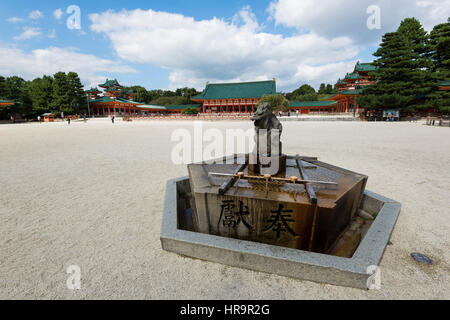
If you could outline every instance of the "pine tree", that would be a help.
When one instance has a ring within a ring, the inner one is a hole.
[[[326,94],[326,87],[325,83],[321,83],[320,86],[318,93],[321,94]]]
[[[11,76],[13,77],[8,77],[5,82],[6,93],[5,96],[7,99],[12,100],[19,101],[21,97],[21,93],[25,84],[25,80],[17,76]]]
[[[333,87],[331,84],[327,84],[326,89],[326,94],[332,94],[334,92]]]
[[[433,78],[438,83],[442,81],[450,81],[450,17],[447,22],[442,24],[436,25],[430,33],[430,38],[429,45],[431,49],[431,56],[433,63]],[[436,108],[445,113],[450,113],[450,91],[441,91],[437,85],[434,92],[430,95],[432,99],[431,103],[434,108]]]
[[[6,98],[7,93],[6,86],[6,79],[2,76],[0,76],[0,98]]]
[[[428,35],[421,25],[419,21],[414,18],[408,18],[403,20],[396,32],[386,33],[383,37],[380,47],[373,55],[379,58],[373,64],[379,68],[371,74],[379,81],[376,85],[365,87],[363,94],[358,100],[360,105],[367,108],[373,107],[383,109],[393,108],[411,111],[415,109],[426,108],[431,106],[426,96],[433,92],[435,85],[431,72],[432,64],[428,42]]]
[[[433,71],[440,73],[440,78],[443,80],[448,80],[450,77],[450,17],[446,23],[439,24],[434,27],[430,34],[430,40],[429,44],[431,48],[431,52],[433,63]]]
[[[59,110],[53,107],[53,88],[52,86],[53,82],[53,78],[49,76],[45,76],[42,78],[37,78],[32,81],[26,86],[26,90],[27,90],[32,103],[32,108],[34,115],[39,114],[46,113],[51,111],[55,112]]]
[[[77,73],[73,72],[69,72],[66,77],[67,82],[69,87],[69,104],[72,111],[71,113],[79,113],[81,109],[83,109],[87,106],[87,102],[85,93],[83,89],[83,86],[79,77]]]
[[[57,72],[54,76],[52,87],[52,98],[51,109],[55,112],[63,112],[66,114],[71,114],[75,112],[71,105],[70,89],[66,74],[63,72]]]

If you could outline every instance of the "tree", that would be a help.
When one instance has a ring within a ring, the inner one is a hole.
[[[33,114],[38,115],[43,113],[50,112],[53,104],[53,88],[52,86],[53,82],[53,78],[49,76],[43,76],[43,78],[37,78],[27,84],[25,89],[28,93],[31,100]]]
[[[161,90],[152,90],[148,91],[148,92],[150,100],[148,101],[153,101],[159,98],[164,96],[164,92]]]
[[[136,93],[136,101],[143,103],[148,103],[151,101],[151,97],[146,89],[142,87],[140,87],[135,91]]]
[[[79,77],[77,73],[73,72],[69,72],[66,77],[67,82],[69,87],[69,103],[70,107],[73,111],[72,112],[78,113],[81,111],[86,109],[87,105],[86,95],[83,89],[83,86]]]
[[[288,111],[289,107],[289,101],[281,94],[278,94],[274,95],[264,95],[259,101],[257,105],[257,107],[262,104],[266,102],[268,102],[271,104],[273,111],[280,111],[284,112]]]
[[[297,89],[292,92],[292,93],[294,96],[299,95],[303,95],[316,93],[315,89],[309,85],[308,84],[304,84]]]
[[[307,84],[302,85],[302,86],[295,90],[291,93],[286,95],[286,98],[291,101],[317,101],[318,99],[318,95],[315,90],[314,88]]]
[[[183,110],[183,114],[195,115],[199,113],[199,111],[197,107],[188,107]]]
[[[326,91],[326,87],[325,83],[321,83],[320,86],[318,93],[320,94],[324,94],[328,93]]]
[[[186,101],[184,97],[178,96],[169,97],[163,96],[151,101],[151,105],[152,104],[164,106],[175,105],[181,105],[185,104]]]
[[[70,91],[69,85],[66,74],[63,72],[59,72],[54,75],[54,79],[52,87],[52,100],[51,107],[54,112],[63,112],[66,114],[70,114],[74,112],[71,106]]]
[[[407,18],[401,22],[400,26],[396,32],[387,33],[383,36],[381,46],[373,55],[379,58],[373,63],[379,68],[371,74],[379,81],[374,85],[365,87],[362,96],[357,100],[360,105],[366,108],[376,107],[381,109],[392,108],[397,108],[410,111],[420,108],[425,108],[431,106],[425,97],[432,92],[435,85],[430,70],[432,66],[428,43],[428,35],[421,25],[419,21],[414,18]]]
[[[430,39],[429,44],[431,48],[431,55],[433,63],[433,71],[440,73],[440,78],[443,80],[450,78],[450,19],[449,17],[446,23],[439,24],[434,27],[430,34]]]
[[[332,84],[327,84],[326,89],[326,94],[327,94],[329,95],[334,93],[333,86]]]
[[[195,88],[191,88],[185,87],[184,88],[180,88],[176,90],[177,95],[181,96],[185,98],[185,104],[189,104],[191,101],[191,97],[199,94],[199,93]]]
[[[5,86],[6,92],[5,97],[8,99],[18,101],[21,97],[22,91],[25,84],[25,80],[17,76],[11,76],[13,77],[8,77],[5,82]]]
[[[21,89],[20,95],[17,101],[19,105],[16,109],[16,110],[22,117],[26,118],[30,118],[35,116],[35,114],[33,111],[32,104],[32,100],[30,95],[29,86],[31,82],[29,81],[25,81]]]
[[[7,93],[6,84],[6,79],[2,76],[0,76],[0,98],[6,98]]]
[[[436,25],[431,32],[429,44],[431,49],[431,56],[433,63],[433,77],[436,82],[447,80],[450,80],[450,17],[447,22],[442,24]],[[434,108],[436,108],[445,113],[450,113],[450,91],[440,91],[437,85],[434,91],[430,96],[431,98],[431,103]]]

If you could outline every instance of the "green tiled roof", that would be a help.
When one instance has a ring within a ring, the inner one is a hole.
[[[348,90],[339,92],[339,94],[348,95],[354,95],[361,94],[363,91],[363,89],[357,89],[355,90]]]
[[[230,83],[212,84],[208,84],[202,94],[192,97],[191,99],[203,100],[216,99],[228,99],[251,98],[260,98],[265,95],[271,95],[276,94],[276,84],[274,80],[269,81],[250,82],[236,83]]]
[[[98,86],[105,88],[115,86],[120,86],[117,80],[118,79],[111,80],[107,79],[105,83]]]
[[[149,109],[166,110],[167,110],[165,106],[153,105],[138,105],[137,108]]]
[[[290,107],[324,107],[333,105],[337,104],[337,101],[304,101],[302,102],[290,102]]]
[[[110,97],[105,96],[97,99],[91,100],[88,102],[93,103],[99,103],[112,102],[116,102],[126,104],[134,104],[136,108],[147,109],[167,110],[168,109],[164,106],[154,105],[145,105],[142,103],[140,103],[122,98],[113,99]]]
[[[117,92],[121,90],[121,88],[116,86],[112,86],[105,90],[106,92],[110,92],[117,91]]]
[[[6,100],[0,99],[0,103],[15,103],[15,101],[13,100]]]
[[[377,67],[375,66],[371,63],[360,63],[358,62],[355,67],[355,70],[358,71],[365,72],[369,72],[377,70]]]
[[[105,96],[103,97],[102,97],[95,99],[90,99],[89,102],[92,103],[98,103],[107,102],[111,102],[115,101],[115,100],[109,97]]]
[[[92,88],[88,90],[85,92],[90,93],[98,93],[101,91],[96,88]]]
[[[116,102],[120,103],[129,104],[142,105],[142,103],[140,103],[122,98],[119,97],[115,99],[112,98],[107,96],[105,96],[97,99],[89,100],[90,103],[99,103]]]
[[[450,80],[445,80],[443,81],[438,81],[438,86],[450,86]]]
[[[345,85],[348,84],[344,81],[340,79],[337,81],[337,84],[341,84]]]
[[[363,77],[361,76],[357,73],[347,73],[346,77],[344,78],[347,79],[352,79],[352,80],[356,79],[360,79]]]
[[[201,106],[200,104],[196,104],[194,105],[172,105],[165,108],[168,110],[181,110],[185,109],[189,107],[196,108],[200,108]]]

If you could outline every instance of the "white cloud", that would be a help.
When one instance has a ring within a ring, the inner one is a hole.
[[[29,15],[29,18],[35,20],[43,18],[44,16],[42,12],[38,10],[36,10],[32,11]]]
[[[22,18],[16,17],[12,17],[6,20],[11,23],[17,23],[22,22],[25,20]]]
[[[53,14],[55,18],[55,19],[60,20],[62,17],[64,13],[63,13],[62,9],[59,8],[57,9],[53,12]]]
[[[35,37],[42,35],[40,28],[35,28],[25,27],[24,30],[24,32],[18,36],[14,37],[13,39],[17,41],[21,41],[28,40]]]
[[[352,68],[359,52],[348,37],[339,37],[327,39],[314,33],[286,36],[264,32],[249,7],[245,7],[230,22],[216,18],[198,21],[180,14],[139,10],[115,12],[111,11],[89,15],[92,22],[91,29],[96,32],[105,34],[111,40],[113,48],[122,59],[139,63],[149,63],[171,70],[169,79],[171,88],[187,85],[202,89],[206,81],[239,81],[271,79],[276,76],[279,91],[294,88],[300,84],[307,82],[316,86],[322,82],[333,82]]]
[[[9,48],[0,46],[0,74],[5,76],[18,75],[25,79],[30,80],[36,77],[41,77],[45,74],[50,75],[60,71],[67,72],[73,71],[78,73],[83,82],[87,86],[93,86],[104,81],[107,76],[103,73],[133,73],[137,71],[117,61],[102,59],[92,55],[80,53],[75,49],[71,48],[63,48],[51,47],[44,49],[33,50],[31,53],[26,53],[21,50],[13,48]]]
[[[426,29],[430,30],[435,25],[446,21],[450,12],[450,0],[352,0],[323,0],[319,1],[313,0],[278,0],[271,3],[268,10],[275,23],[288,27],[293,27],[299,30],[307,30],[328,38],[344,35],[354,39],[358,44],[377,43],[381,38],[382,34],[396,30],[401,21],[408,17],[415,17],[420,20]],[[370,5],[377,5],[381,10],[381,30],[370,30],[366,27],[369,16],[366,11]]]

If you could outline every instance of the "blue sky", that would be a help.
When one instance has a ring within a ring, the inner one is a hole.
[[[340,77],[351,71],[356,61],[370,61],[383,33],[395,30],[402,18],[415,15],[428,30],[434,25],[445,21],[450,9],[449,0],[400,0],[396,1],[330,0],[205,1],[201,0],[181,1],[72,1],[43,1],[37,2],[20,0],[0,3],[0,66],[0,75],[7,76],[15,74],[29,79],[58,71],[77,71],[86,86],[94,85],[105,78],[116,78],[125,85],[141,85],[149,89],[191,86],[201,89],[206,81],[214,82],[247,81],[277,78],[278,90],[288,91],[298,87],[305,82],[317,87],[322,82],[333,83]],[[81,30],[68,28],[66,22],[71,15],[65,11],[73,4],[81,9]],[[380,10],[380,29],[367,28],[367,21],[371,14],[366,11],[373,3]]]

